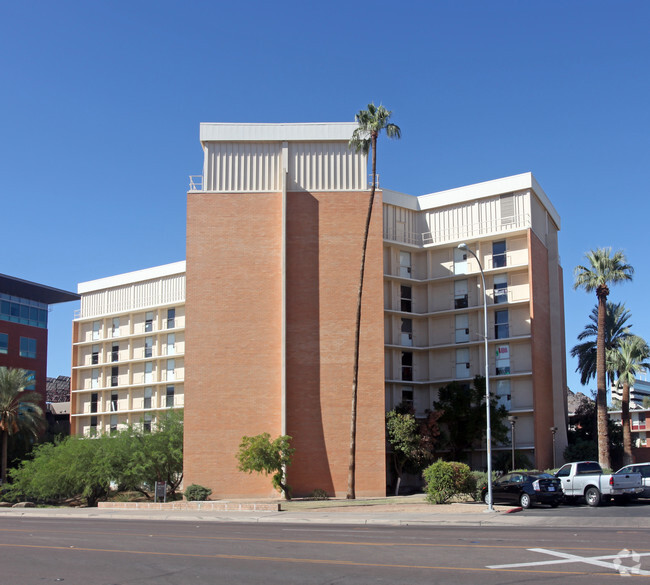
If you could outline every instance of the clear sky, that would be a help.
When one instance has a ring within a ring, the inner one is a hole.
[[[624,250],[636,271],[633,283],[612,287],[610,299],[627,302],[634,332],[650,340],[650,316],[645,299],[650,289],[648,174],[650,158],[650,2],[643,0],[481,1],[373,2],[334,1],[322,2],[114,1],[27,0],[0,4],[0,192],[3,244],[0,272],[71,291],[80,282],[180,260],[185,258],[185,202],[189,175],[202,173],[199,122],[289,122],[354,121],[354,114],[372,100],[391,109],[404,134],[400,142],[381,142],[377,158],[382,187],[417,195],[532,171],[561,216],[560,249],[564,269],[567,349],[574,345],[595,303],[595,295],[572,290],[573,270],[588,249],[607,246]],[[71,321],[76,304],[55,305],[50,315],[49,376],[70,374]],[[573,359],[568,361],[570,389],[581,390]]]

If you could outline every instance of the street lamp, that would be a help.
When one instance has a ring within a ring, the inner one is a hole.
[[[558,430],[558,427],[552,426],[550,430],[552,434],[553,456],[553,469],[556,469],[556,434]]]
[[[487,483],[488,489],[488,512],[493,512],[492,481],[492,465],[491,442],[490,398],[489,379],[489,366],[487,316],[487,293],[483,268],[478,257],[465,243],[458,244],[458,249],[464,250],[470,253],[477,261],[481,275],[483,291],[484,319],[484,342],[485,364],[485,385],[486,407],[486,422],[487,462],[487,471],[488,479]]]
[[[515,436],[515,427],[517,419],[517,416],[512,415],[507,417],[509,421],[511,426],[511,445],[512,443],[511,452],[511,471],[514,471],[515,467],[515,445],[516,441]]]

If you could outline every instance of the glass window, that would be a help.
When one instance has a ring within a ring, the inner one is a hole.
[[[167,342],[166,347],[167,355],[174,355],[175,353],[175,334],[170,332],[167,336]]]
[[[401,352],[401,380],[412,381],[413,379],[413,352]]]
[[[508,292],[507,275],[499,275],[494,277],[493,286],[493,300],[494,304],[504,303],[508,302]]]
[[[411,256],[410,252],[406,252],[400,251],[400,276],[406,278],[411,278],[412,269],[411,266]]]
[[[36,339],[29,338],[25,337],[20,337],[20,350],[19,352],[21,357],[36,358],[37,351],[36,350]]]
[[[111,369],[111,387],[118,386],[119,371],[119,367],[114,365]]]
[[[153,337],[146,337],[145,340],[144,357],[146,358],[150,358],[152,357]]]
[[[174,385],[170,385],[166,387],[166,407],[169,408],[174,406]]]
[[[403,386],[401,390],[401,403],[413,407],[414,395],[414,391],[412,386]]]
[[[91,388],[98,388],[99,386],[99,369],[97,368],[93,368],[91,372]]]
[[[147,386],[144,390],[144,409],[150,409],[152,406],[152,388]]]
[[[509,375],[510,371],[509,344],[507,344],[496,346],[496,375]]]
[[[115,413],[118,409],[118,393],[111,393],[111,400],[110,411]]]
[[[170,329],[175,328],[175,308],[171,308],[167,310],[167,328]]]
[[[413,346],[413,330],[412,319],[408,318],[401,318],[401,346]]]
[[[468,280],[460,280],[454,282],[454,309],[468,308]]]
[[[110,432],[113,433],[117,431],[118,421],[118,416],[116,415],[111,415],[110,418]]]
[[[167,374],[167,380],[175,380],[175,361],[174,359],[171,359],[167,360],[166,368]]]
[[[112,337],[118,337],[120,334],[120,317],[116,317],[112,319],[111,334]]]
[[[468,348],[461,349],[456,349],[456,378],[462,379],[470,377],[470,354]]]
[[[403,284],[400,288],[401,302],[401,312],[412,312],[412,288],[409,286],[405,286]]]
[[[510,380],[496,380],[496,391],[495,393],[499,406],[503,405],[509,411],[511,407],[511,384]]]
[[[101,339],[100,338],[101,321],[94,321],[92,327],[92,339],[95,340]]]
[[[98,418],[97,416],[91,416],[90,419],[90,435],[93,436],[97,434]]]
[[[90,407],[90,413],[94,413],[98,412],[98,393],[93,393],[91,394]]]
[[[508,310],[501,310],[495,311],[495,339],[503,339],[509,337]]]
[[[25,386],[25,390],[34,390],[36,389],[35,384],[36,386],[36,382],[35,371],[29,370],[27,370],[28,376],[28,378],[30,382],[29,384]]]
[[[112,345],[111,356],[111,362],[115,362],[119,361],[119,344],[114,344]]]
[[[8,352],[8,334],[2,333],[0,333],[0,353],[3,354],[7,354]]]
[[[151,362],[145,362],[144,381],[145,383],[149,383],[153,382],[153,363]]]
[[[465,343],[469,341],[469,315],[467,314],[455,315],[455,343]]]
[[[501,241],[493,242],[492,249],[492,259],[493,261],[492,268],[496,268],[505,267],[507,264],[506,248],[506,244],[505,240]]]
[[[99,354],[100,348],[98,344],[92,346],[91,359],[91,364],[96,366],[99,362]]]
[[[150,311],[145,313],[145,332],[149,332],[153,331],[153,324],[154,312]]]
[[[144,417],[143,425],[144,431],[149,432],[151,431],[152,425],[152,415],[150,414],[145,414]]]
[[[454,248],[454,274],[466,274],[468,266],[467,259],[468,253],[465,249]]]

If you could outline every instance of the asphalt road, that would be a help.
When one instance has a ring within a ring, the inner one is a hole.
[[[7,517],[0,521],[0,585],[38,585],[60,582],[64,585],[113,585],[262,584],[267,585],[308,584],[454,584],[551,583],[572,584],[620,582],[620,566],[630,566],[641,578],[650,579],[650,530],[621,530],[514,527],[414,527],[265,524],[79,519],[67,518],[55,519]],[[625,548],[634,556],[623,558]]]

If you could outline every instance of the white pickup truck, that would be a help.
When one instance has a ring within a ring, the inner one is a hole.
[[[561,467],[555,475],[560,480],[563,492],[567,500],[580,497],[584,497],[588,505],[597,506],[603,501],[609,501],[612,497],[617,500],[636,495],[642,492],[642,478],[640,473],[610,474],[603,474],[601,467],[597,462],[583,461],[581,462],[568,463]]]

